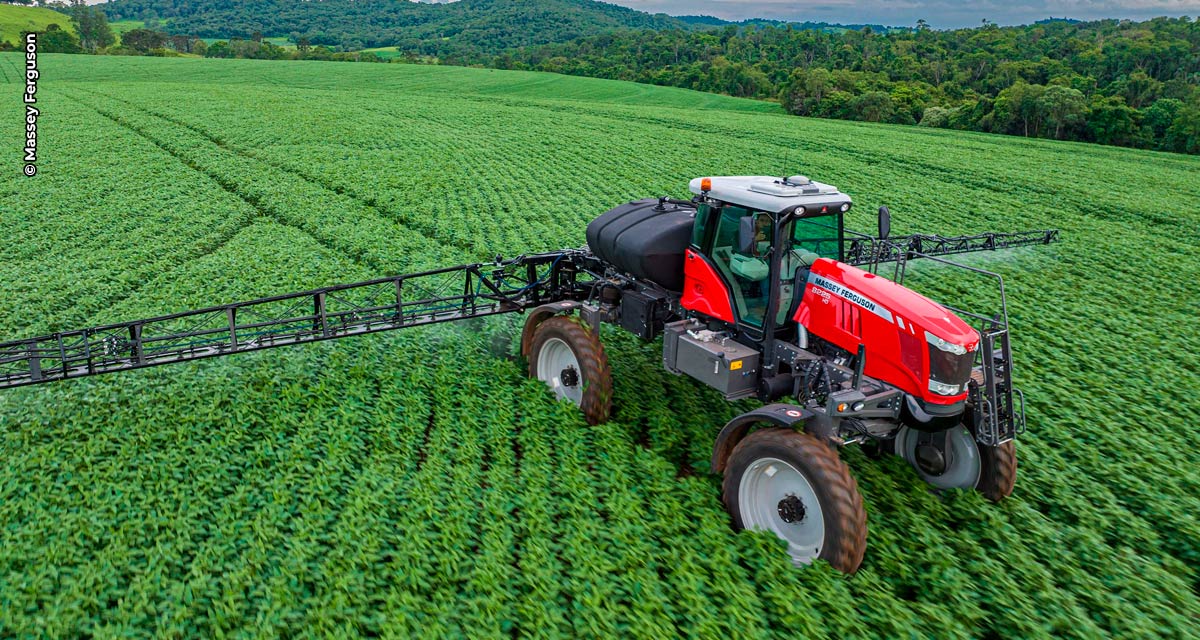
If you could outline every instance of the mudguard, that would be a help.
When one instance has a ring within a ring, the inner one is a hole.
[[[719,434],[714,445],[711,467],[714,473],[722,473],[729,457],[735,447],[750,431],[755,424],[764,424],[786,428],[799,428],[816,414],[797,405],[778,403],[764,406],[736,417],[725,425]]]
[[[570,313],[580,307],[582,303],[574,301],[562,301],[541,305],[531,310],[524,324],[521,340],[521,355],[527,358],[533,342],[533,335],[537,327],[547,319],[556,315]]]

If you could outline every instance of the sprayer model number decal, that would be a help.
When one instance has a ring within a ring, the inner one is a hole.
[[[808,282],[846,300],[891,322],[893,317],[890,311],[866,297],[839,284],[826,279],[813,273],[809,274]]]

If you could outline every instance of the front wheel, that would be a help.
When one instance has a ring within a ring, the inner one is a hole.
[[[559,399],[570,401],[582,410],[589,424],[596,425],[607,421],[611,412],[612,378],[606,354],[601,343],[591,331],[570,316],[554,316],[538,324],[533,331],[532,343],[529,355],[529,375],[546,383]]]
[[[788,543],[788,553],[798,567],[822,558],[841,571],[854,574],[862,562],[866,545],[866,515],[856,482],[835,450],[811,435],[784,428],[765,428],[750,434],[733,449],[726,467],[723,483],[723,500],[736,528],[770,531]]]
[[[921,432],[903,426],[897,433],[894,445],[896,453],[910,463],[922,480],[939,489],[975,489],[990,500],[999,501],[1011,494],[1015,486],[1017,463],[1014,441],[1010,441],[997,446],[981,446],[966,427],[959,425],[947,430],[942,448],[936,446],[937,442],[922,442]]]

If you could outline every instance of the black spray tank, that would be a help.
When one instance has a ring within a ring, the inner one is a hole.
[[[588,247],[597,257],[638,278],[649,280],[671,291],[682,291],[685,252],[690,243],[696,210],[690,206],[668,203],[661,205],[656,197],[623,204],[602,214],[589,223],[586,232]]]

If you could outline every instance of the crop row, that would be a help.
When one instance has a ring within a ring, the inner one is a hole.
[[[0,331],[12,338],[73,328],[86,323],[122,320],[107,313],[111,304],[127,298],[149,279],[219,247],[256,215],[253,209],[208,181],[189,178],[186,168],[149,143],[52,92],[43,98],[44,122],[49,131],[40,160],[41,175],[0,191],[4,239],[0,247],[0,278],[5,284],[0,306]]]
[[[121,115],[120,103],[95,93],[70,93],[75,99],[150,141],[196,170],[208,176],[264,214],[277,221],[303,230],[323,244],[375,269],[395,272],[399,269],[416,270],[451,264],[452,252],[419,234],[381,217],[362,203],[313,183],[297,175],[280,170],[225,148],[193,131],[148,113],[130,117]]]

